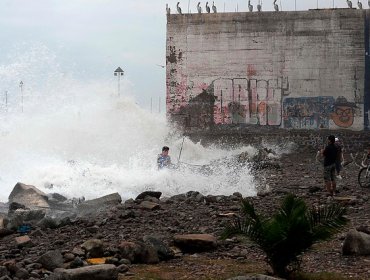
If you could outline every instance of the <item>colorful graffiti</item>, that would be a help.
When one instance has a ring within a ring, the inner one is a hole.
[[[356,104],[352,102],[348,102],[346,98],[341,96],[342,97],[338,97],[334,104],[334,110],[332,114],[331,113],[331,117],[336,125],[340,127],[345,128],[351,127],[354,121],[355,111],[356,107],[357,108]]]
[[[335,101],[333,97],[303,97],[299,98],[286,98],[283,103],[283,124],[284,128],[307,129],[329,128],[329,122]]]

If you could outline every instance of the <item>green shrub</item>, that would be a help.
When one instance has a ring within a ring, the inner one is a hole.
[[[267,261],[273,270],[274,274],[280,277],[288,277],[291,272],[299,269],[299,256],[309,248],[316,242],[329,239],[332,235],[336,233],[346,224],[347,220],[344,216],[345,214],[345,208],[341,207],[337,204],[333,204],[317,209],[308,209],[306,203],[301,199],[289,194],[283,201],[281,207],[270,219],[257,214],[253,205],[245,199],[242,200],[242,211],[243,217],[236,219],[226,227],[222,237],[225,238],[235,235],[242,234],[246,236],[259,246],[266,253]]]

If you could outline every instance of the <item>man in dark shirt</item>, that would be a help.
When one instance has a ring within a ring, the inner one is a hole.
[[[322,150],[322,154],[324,158],[324,179],[326,188],[329,193],[330,197],[331,196],[335,195],[336,187],[335,177],[336,169],[336,165],[335,165],[338,155],[338,150],[335,144],[335,136],[331,135],[329,136],[328,137],[328,145]]]

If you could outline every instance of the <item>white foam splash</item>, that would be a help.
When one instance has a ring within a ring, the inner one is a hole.
[[[8,88],[8,104],[0,106],[0,153],[2,158],[0,162],[0,201],[5,201],[16,183],[21,182],[33,185],[48,193],[57,192],[70,198],[84,196],[88,199],[118,191],[125,198],[133,197],[147,189],[161,191],[166,195],[172,195],[192,190],[207,194],[231,194],[237,191],[249,196],[257,194],[249,168],[230,163],[239,152],[254,149],[250,147],[226,150],[214,147],[205,147],[186,138],[182,150],[180,170],[172,170],[158,171],[156,167],[156,157],[163,145],[169,146],[173,161],[177,163],[183,138],[169,128],[163,116],[150,113],[137,106],[134,100],[126,95],[118,99],[115,93],[115,85],[110,81],[83,82],[74,80],[71,75],[61,74],[58,67],[48,67],[57,64],[57,59],[44,46],[12,57],[7,65],[0,65],[0,88]],[[22,108],[19,84],[20,79],[24,79],[24,100]],[[218,161],[204,172],[198,165],[204,165]]]

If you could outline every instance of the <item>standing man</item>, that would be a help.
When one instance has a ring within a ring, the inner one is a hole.
[[[324,179],[326,188],[330,196],[334,196],[335,195],[336,187],[336,183],[335,179],[336,175],[336,161],[338,157],[338,150],[335,144],[335,137],[334,135],[330,135],[329,137],[328,135],[328,145],[322,150],[322,154],[324,158]]]
[[[158,155],[157,160],[157,165],[159,170],[165,168],[167,168],[171,166],[171,159],[169,155],[168,156],[169,151],[169,147],[165,146],[162,149],[162,153]]]

